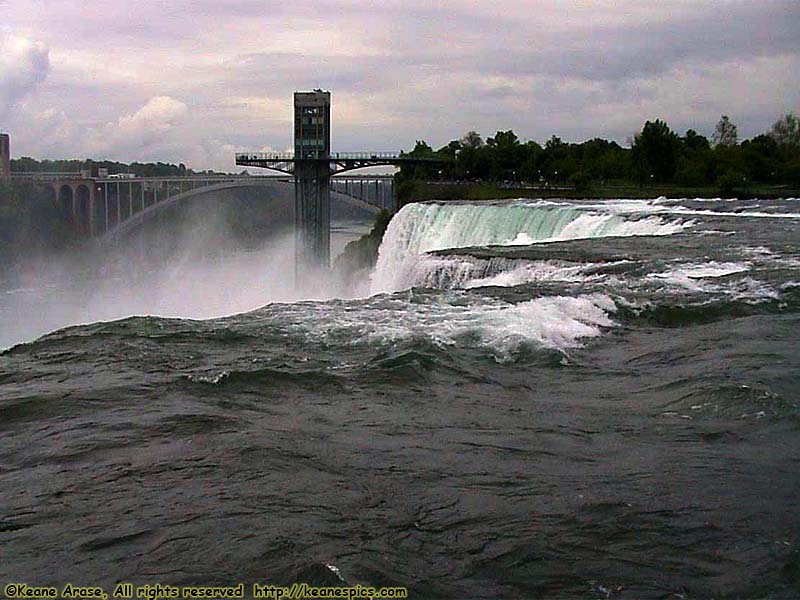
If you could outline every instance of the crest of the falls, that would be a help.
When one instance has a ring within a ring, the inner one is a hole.
[[[595,205],[589,208],[577,204],[540,201],[515,201],[506,203],[416,203],[405,206],[392,220],[383,239],[371,286],[372,293],[390,292],[418,285],[431,278],[430,269],[440,269],[443,262],[425,255],[430,251],[479,246],[503,246],[526,245],[540,242],[613,236],[670,235],[689,227],[693,223],[656,216],[628,216],[612,211],[604,212]]]

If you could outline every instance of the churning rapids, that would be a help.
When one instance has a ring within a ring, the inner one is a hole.
[[[271,303],[251,312],[211,320],[135,317],[62,329],[0,353],[0,580],[41,585],[103,585],[110,593],[115,582],[215,585],[305,582],[318,585],[408,586],[411,598],[797,598],[800,591],[800,208],[799,201],[659,200],[651,201],[427,203],[406,206],[391,222],[363,298]]]

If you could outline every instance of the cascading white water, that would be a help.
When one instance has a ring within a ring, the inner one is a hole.
[[[575,204],[520,200],[512,203],[497,204],[479,203],[416,203],[405,206],[392,220],[384,236],[371,286],[372,293],[391,292],[421,284],[432,279],[430,271],[442,267],[442,261],[433,257],[422,257],[425,253],[444,249],[494,245],[501,246],[526,245],[538,242],[616,236],[657,235],[670,235],[691,226],[692,222],[670,221],[658,216],[630,219],[621,214],[600,212],[594,206],[591,211]]]
[[[487,286],[502,286],[507,287],[529,282],[584,282],[598,277],[587,272],[601,265],[594,263],[572,263],[568,261],[511,259],[502,257],[478,258],[465,255],[440,256],[428,255],[418,257],[407,273],[416,286],[437,289],[464,289]]]

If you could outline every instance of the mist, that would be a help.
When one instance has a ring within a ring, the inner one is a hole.
[[[89,243],[68,254],[32,258],[19,266],[20,275],[10,289],[0,290],[0,349],[36,339],[42,335],[64,327],[145,315],[194,319],[210,319],[254,310],[269,303],[350,297],[360,292],[332,270],[311,274],[305,285],[295,280],[295,254],[293,225],[279,207],[270,209],[274,221],[262,239],[244,241],[231,220],[231,203],[213,201],[191,205],[165,221],[161,219],[113,245],[101,241]],[[365,219],[349,218],[332,224],[331,254],[334,259],[348,242],[369,230],[371,222]]]

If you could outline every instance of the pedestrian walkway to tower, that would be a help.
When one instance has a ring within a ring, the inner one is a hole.
[[[293,175],[295,188],[295,221],[297,264],[299,269],[315,267],[328,267],[330,263],[330,199],[331,177],[353,170],[377,166],[400,166],[406,164],[442,163],[442,159],[412,157],[402,153],[364,152],[332,153],[330,149],[331,93],[317,89],[311,92],[295,92],[294,97],[294,153],[240,153],[236,155],[236,164],[240,166],[259,167]]]

